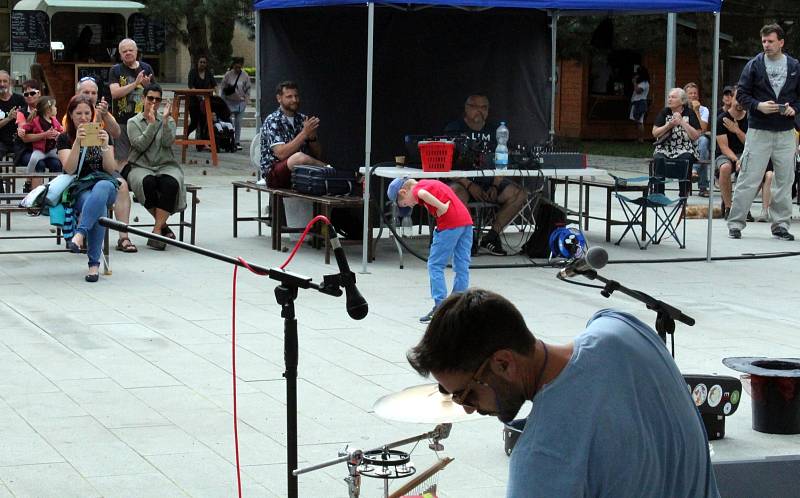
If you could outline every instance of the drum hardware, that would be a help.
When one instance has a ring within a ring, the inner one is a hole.
[[[449,422],[438,425],[431,431],[401,440],[392,442],[370,450],[351,449],[347,447],[340,451],[338,458],[296,470],[291,473],[295,476],[342,463],[346,463],[348,470],[348,476],[344,479],[348,486],[348,498],[360,498],[361,476],[384,479],[384,498],[389,498],[389,480],[409,477],[415,474],[416,470],[411,461],[410,453],[393,449],[395,448],[424,440],[430,440],[429,448],[435,451],[440,451],[444,449],[441,441],[449,436],[452,426]],[[431,468],[424,471],[423,480],[428,479],[453,459],[446,459],[445,464],[437,463]]]

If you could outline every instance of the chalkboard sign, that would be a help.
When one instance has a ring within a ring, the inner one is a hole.
[[[75,79],[76,85],[82,78],[89,77],[94,79],[98,86],[98,102],[101,97],[105,97],[110,107],[111,100],[108,77],[110,68],[114,65],[111,64],[75,64]]]
[[[140,53],[161,53],[165,52],[166,34],[165,29],[163,24],[160,20],[149,18],[142,14],[134,13],[128,19],[128,36],[134,40]]]
[[[11,52],[50,52],[50,34],[49,19],[46,12],[38,11],[15,11],[11,12]]]

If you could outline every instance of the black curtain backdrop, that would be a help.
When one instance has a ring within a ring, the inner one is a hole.
[[[550,35],[547,15],[540,11],[511,9],[492,9],[480,12],[443,8],[429,8],[414,12],[379,5],[376,9],[374,59],[372,164],[405,153],[402,137],[406,134],[440,134],[446,123],[461,117],[466,96],[474,92],[487,93],[491,103],[489,120],[508,122],[512,142],[540,143],[548,139],[550,87]],[[343,170],[363,166],[366,99],[367,8],[361,6],[270,10],[261,10],[261,121],[276,108],[274,87],[280,80],[295,79],[301,87],[301,111],[321,118],[320,138],[326,160]]]

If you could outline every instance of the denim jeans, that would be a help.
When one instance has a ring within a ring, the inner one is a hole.
[[[696,143],[699,160],[710,160],[710,140],[709,135],[701,134]],[[699,176],[698,181],[698,188],[701,190],[709,190],[708,165],[697,163],[693,165],[693,170],[697,172]]]
[[[469,286],[469,267],[471,259],[471,249],[473,241],[472,225],[466,226],[443,230],[435,230],[427,264],[431,289],[431,295],[437,307],[447,296],[447,286],[444,275],[444,270],[452,254],[453,266],[455,277],[452,292],[464,292]]]
[[[80,213],[80,219],[76,231],[82,234],[86,243],[89,262],[88,266],[99,266],[102,247],[106,229],[97,222],[100,217],[107,215],[107,211],[114,203],[117,193],[117,188],[113,183],[107,180],[100,180],[91,189],[81,193],[75,205],[75,211]]]
[[[237,145],[240,144],[241,129],[242,124],[243,116],[246,106],[246,102],[243,101],[238,103],[234,104],[229,103],[229,108],[231,111],[231,117],[233,121],[234,128],[235,134],[235,142]]]

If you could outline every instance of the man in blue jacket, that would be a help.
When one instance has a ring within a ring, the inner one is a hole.
[[[737,100],[749,113],[745,147],[741,159],[741,169],[737,180],[728,221],[729,237],[739,239],[745,224],[746,216],[761,183],[768,161],[772,159],[774,170],[774,177],[772,189],[773,197],[770,206],[772,236],[785,240],[794,240],[794,236],[788,231],[792,212],[791,191],[794,176],[795,148],[794,118],[800,107],[800,62],[782,52],[784,44],[784,31],[778,24],[771,24],[763,27],[760,32],[763,51],[748,62],[741,74],[738,85]]]

